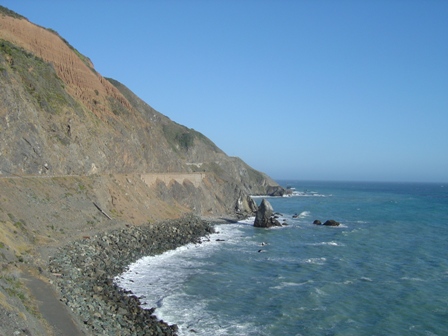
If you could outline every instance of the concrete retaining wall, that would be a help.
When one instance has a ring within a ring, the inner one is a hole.
[[[167,186],[174,181],[179,182],[177,183],[183,184],[185,180],[190,182],[197,188],[201,186],[202,182],[205,177],[205,173],[153,173],[149,174],[142,174],[141,177],[144,182],[150,187],[155,184],[158,180],[163,182]]]

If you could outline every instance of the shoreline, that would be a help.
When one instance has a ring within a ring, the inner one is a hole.
[[[53,282],[59,290],[62,302],[67,305],[90,335],[102,334],[106,331],[110,334],[128,335],[137,333],[151,335],[177,335],[178,326],[168,324],[153,315],[155,308],[147,309],[141,308],[139,298],[130,292],[119,287],[114,282],[114,278],[124,272],[130,264],[145,256],[156,255],[190,243],[200,243],[202,238],[214,233],[213,224],[234,222],[234,219],[218,218],[200,218],[193,215],[188,215],[182,218],[143,226],[132,226],[103,233],[73,242],[60,248],[56,254],[50,258],[49,267],[50,276]]]

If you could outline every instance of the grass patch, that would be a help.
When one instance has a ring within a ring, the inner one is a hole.
[[[110,210],[110,213],[115,217],[121,217],[122,211],[120,212],[116,211],[118,210],[114,208]]]
[[[15,227],[23,231],[26,230],[25,227],[26,224],[25,223],[23,220],[18,221],[14,222],[13,226],[14,224],[14,228]]]
[[[6,283],[5,290],[10,296],[18,297],[22,302],[26,300],[26,296],[24,292],[22,283],[14,277],[6,275],[2,275],[4,276],[0,276],[0,279],[5,281],[4,282]]]
[[[88,220],[87,223],[88,225],[93,226],[97,223],[96,222],[92,220]]]
[[[201,133],[194,130],[181,125],[174,122],[163,124],[162,129],[164,136],[168,142],[173,148],[177,152],[185,152],[194,146],[196,140],[206,144],[210,149],[216,152],[222,152],[214,143]]]
[[[76,110],[80,108],[79,104],[72,99],[65,90],[63,81],[57,76],[56,72],[51,63],[46,62],[41,58],[23,49],[16,46],[8,41],[0,39],[0,65],[8,71],[11,71],[18,76],[27,92],[36,102],[41,109],[51,114],[55,115],[62,114],[63,110],[68,106]]]
[[[173,122],[173,123],[163,125],[163,133],[168,143],[172,146],[175,151],[189,151],[187,150],[194,145],[195,134],[189,129],[185,127]]]
[[[115,98],[111,97],[107,97],[107,98],[110,108],[115,115],[118,116],[127,116],[129,115],[129,111],[126,106],[125,106],[121,103]]]
[[[28,295],[26,289],[20,280],[14,277],[7,275],[0,275],[0,280],[2,280],[3,286],[2,286],[7,294],[11,297],[17,298],[21,301],[24,306],[26,310],[35,316],[39,317],[38,309]],[[0,297],[1,301],[6,303],[6,297],[1,293]]]

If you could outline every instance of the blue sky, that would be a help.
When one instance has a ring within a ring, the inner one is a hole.
[[[0,0],[0,4],[19,13],[35,23],[55,30],[94,63],[96,70],[106,77],[111,77],[123,83],[154,108],[179,123],[203,133],[229,155],[240,157],[250,165],[276,179],[286,178],[324,180],[417,181],[448,182],[448,1],[379,0],[371,1],[269,1],[265,0],[115,1]]]

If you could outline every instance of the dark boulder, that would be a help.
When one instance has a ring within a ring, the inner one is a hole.
[[[313,224],[318,225],[322,225],[321,221],[316,219],[316,220],[313,221]]]
[[[340,224],[340,223],[334,220],[328,220],[322,225],[329,226],[339,226]]]
[[[270,226],[283,226],[283,224],[276,219],[277,218],[271,217],[270,220]]]
[[[254,222],[254,226],[256,227],[260,227],[267,228],[274,226],[282,226],[282,225],[275,217],[273,212],[273,208],[269,202],[265,199],[263,199],[256,213],[256,217]]]

